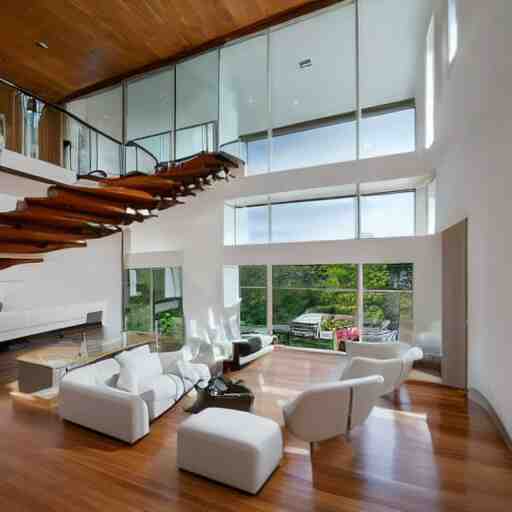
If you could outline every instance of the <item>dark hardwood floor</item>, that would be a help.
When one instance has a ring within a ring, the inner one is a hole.
[[[409,383],[402,387],[399,396],[382,398],[365,425],[353,431],[349,440],[334,439],[317,446],[311,459],[307,445],[287,435],[285,457],[282,464],[257,497],[253,497],[210,481],[176,470],[176,426],[188,416],[182,410],[193,398],[189,396],[155,422],[149,435],[133,447],[60,420],[54,403],[13,397],[8,392],[14,385],[3,386],[0,395],[0,511],[171,511],[329,511],[376,511],[466,511],[505,512],[512,509],[512,457],[483,409],[467,400],[461,393],[431,384]],[[280,405],[309,384],[332,378],[338,361],[336,356],[279,349],[237,373],[256,393],[256,413],[282,421]],[[5,354],[0,352],[0,368]]]

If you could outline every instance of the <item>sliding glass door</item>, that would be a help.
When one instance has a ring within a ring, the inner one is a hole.
[[[182,292],[182,280],[181,267],[166,267],[164,268],[142,269],[128,269],[126,275],[125,326],[126,331],[158,332],[160,340],[160,349],[165,351],[178,349],[185,341]]]

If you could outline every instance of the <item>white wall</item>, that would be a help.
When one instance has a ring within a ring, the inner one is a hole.
[[[101,302],[105,303],[104,320],[107,335],[115,336],[122,329],[122,316],[121,312],[122,294],[121,251],[121,235],[115,235],[106,239],[88,241],[88,248],[82,248],[65,250],[46,254],[44,262],[36,265],[24,265],[0,271],[0,282],[14,284],[2,286],[5,294],[3,298],[5,311],[12,311]],[[5,211],[11,208],[13,198],[0,194],[0,211]]]
[[[374,181],[425,175],[425,165],[413,154],[395,156],[250,177],[219,183],[211,190],[193,198],[186,198],[187,204],[161,212],[158,218],[130,228],[127,264],[134,267],[175,265],[178,261],[183,263],[184,293],[184,308],[189,336],[207,328],[212,316],[217,323],[224,313],[223,265],[256,264],[330,263],[401,262],[415,263],[415,311],[417,340],[431,353],[440,352],[440,243],[438,237],[399,238],[395,239],[279,244],[239,247],[224,247],[224,201],[229,198],[333,186],[351,185],[360,180],[370,179]]]
[[[510,269],[510,255],[512,251],[512,238],[510,234],[510,192],[512,185],[512,174],[510,170],[510,141],[512,130],[512,102],[509,97],[512,86],[512,68],[510,63],[512,4],[509,0],[459,0],[457,4],[459,17],[459,49],[452,66],[448,70],[446,54],[447,14],[446,0],[436,0],[436,82],[435,141],[429,156],[437,170],[437,229],[443,229],[467,217],[469,221],[468,244],[468,301],[469,387],[478,389],[490,402],[512,436],[512,402],[510,398],[510,381],[507,370],[512,360],[512,344],[510,340],[510,291],[512,287],[512,273]]]

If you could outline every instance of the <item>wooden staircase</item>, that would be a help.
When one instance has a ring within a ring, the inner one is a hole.
[[[17,265],[43,262],[41,257],[26,257],[64,249],[86,247],[88,239],[98,239],[120,232],[122,227],[156,217],[155,213],[184,203],[179,198],[198,195],[219,180],[228,180],[233,170],[243,165],[242,161],[223,152],[202,153],[183,161],[158,164],[154,174],[133,173],[115,178],[102,178],[92,174],[81,176],[79,181],[85,183],[77,185],[53,184],[47,191],[47,197],[28,197],[18,203],[16,210],[0,213],[0,255],[0,270]]]

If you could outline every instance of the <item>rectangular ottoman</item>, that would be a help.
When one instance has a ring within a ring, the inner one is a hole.
[[[281,428],[275,421],[242,411],[219,408],[208,408],[184,421],[178,429],[177,464],[179,468],[237,488],[252,494],[256,494],[280,463],[283,451],[283,444]]]

